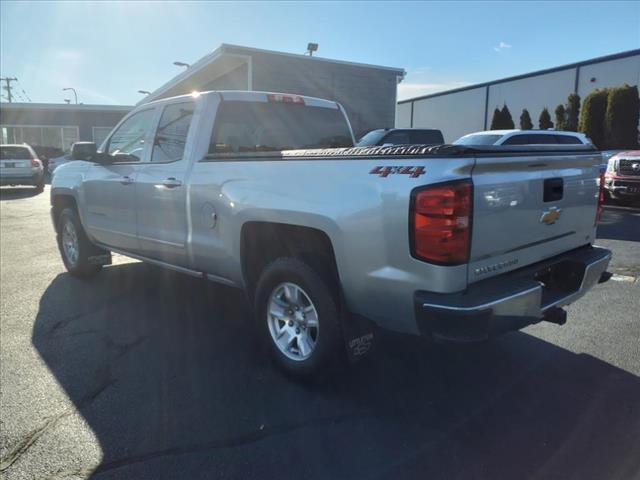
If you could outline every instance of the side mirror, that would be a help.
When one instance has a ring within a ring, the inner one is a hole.
[[[97,152],[97,148],[95,142],[77,142],[72,145],[71,150],[71,158],[74,160],[91,160],[95,156]]]

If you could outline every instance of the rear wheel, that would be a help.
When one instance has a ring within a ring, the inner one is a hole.
[[[78,217],[77,212],[72,208],[66,208],[61,212],[58,222],[58,244],[61,255],[66,268],[69,273],[75,276],[82,277],[89,277],[94,275],[100,271],[102,267],[101,265],[92,264],[89,259],[97,248],[90,241],[86,235]]]
[[[44,191],[44,185],[45,187],[44,179],[43,179],[35,185],[36,190],[37,192],[41,192]]]
[[[296,258],[279,258],[267,266],[262,273],[256,289],[256,315],[261,335],[276,363],[288,373],[298,376],[311,376],[336,365],[346,358],[339,317],[339,310],[334,285],[304,262]]]

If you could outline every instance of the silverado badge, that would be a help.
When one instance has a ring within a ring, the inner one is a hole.
[[[543,213],[539,221],[548,225],[554,224],[559,217],[560,217],[562,210],[556,207],[552,207],[547,211]]]

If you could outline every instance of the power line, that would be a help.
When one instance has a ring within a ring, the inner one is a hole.
[[[0,77],[0,81],[2,81],[6,82],[6,86],[2,88],[7,91],[7,99],[10,104],[13,100],[12,93],[12,89],[11,82],[17,82],[17,78],[13,77]]]
[[[20,90],[21,88],[22,96],[27,99],[24,101],[27,101],[32,102],[32,101],[24,89],[22,85],[19,80],[17,82],[19,85]]]

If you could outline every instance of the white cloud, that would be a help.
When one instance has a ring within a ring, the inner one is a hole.
[[[494,51],[499,52],[512,48],[512,45],[509,44],[501,41],[498,45],[493,47]]]
[[[462,87],[470,85],[470,82],[462,81],[446,81],[444,82],[403,82],[398,85],[398,100],[402,100],[428,94],[440,92]]]

